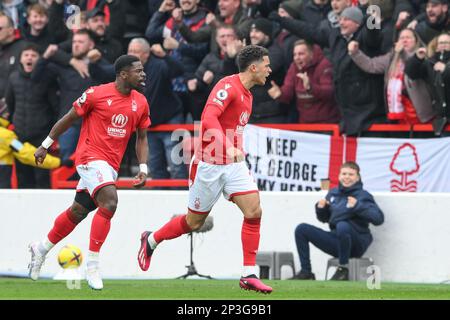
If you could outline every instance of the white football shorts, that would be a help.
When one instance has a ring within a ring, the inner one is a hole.
[[[115,184],[116,179],[117,181],[118,174],[106,161],[100,160],[96,160],[83,165],[78,165],[76,169],[80,177],[79,182],[77,186],[77,192],[87,189],[92,198],[95,194],[100,188],[101,188],[107,185]]]
[[[232,200],[233,196],[258,192],[258,188],[254,179],[246,165],[245,161],[223,165],[210,164],[202,161],[194,164],[194,157],[190,164],[189,183],[189,199],[188,208],[195,213],[204,214],[209,212],[218,200],[221,193],[228,200]]]

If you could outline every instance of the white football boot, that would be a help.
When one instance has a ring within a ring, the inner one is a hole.
[[[86,268],[86,279],[90,287],[95,290],[102,290],[103,288],[103,283],[99,270],[98,266],[91,268]]]
[[[29,245],[29,250],[31,254],[31,260],[28,266],[29,272],[29,277],[34,281],[38,279],[39,277],[41,268],[45,261],[45,259],[46,255],[41,253],[38,248],[39,242],[34,242]]]

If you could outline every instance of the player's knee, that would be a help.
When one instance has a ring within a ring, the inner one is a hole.
[[[89,210],[80,205],[76,203],[74,205],[73,204],[69,213],[69,219],[73,222],[77,224],[79,223],[86,218],[89,212]]]
[[[249,219],[261,218],[262,214],[262,210],[260,205],[259,204],[252,207],[245,213],[245,217]]]
[[[101,206],[102,207],[106,209],[110,212],[114,214],[117,208],[117,200],[112,199],[103,203]]]
[[[186,222],[187,224],[191,230],[192,231],[196,231],[200,229],[203,225],[207,217],[208,216],[204,216],[195,214],[188,214],[186,217]]]
[[[195,221],[188,221],[188,224],[190,228],[192,231],[196,231],[200,229],[203,225],[204,224],[204,220],[199,220]]]

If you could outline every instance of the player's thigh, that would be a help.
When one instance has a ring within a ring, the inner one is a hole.
[[[116,186],[114,184],[110,184],[102,187],[97,190],[94,196],[95,199],[99,207],[105,208],[114,213],[116,209],[118,201],[118,198]]]
[[[209,213],[219,198],[223,190],[224,184],[223,178],[222,178],[224,170],[223,166],[207,164],[208,163],[202,162],[191,164],[189,179],[190,184],[189,189],[189,198],[188,209],[195,213],[202,214]]]
[[[104,161],[94,161],[84,165],[77,166],[77,171],[80,176],[80,180],[77,186],[77,191],[87,191],[94,200],[98,206],[106,208],[111,211],[114,211],[117,204],[117,193],[115,185],[115,182],[117,178],[117,173],[109,164]]]
[[[226,169],[224,180],[225,180],[223,193],[225,198],[231,201],[234,196],[252,193],[258,192],[258,188],[254,178],[245,163],[246,162],[238,162],[240,163],[235,163],[224,166]]]
[[[237,195],[232,198],[232,201],[239,207],[243,214],[245,218],[249,219],[260,218],[262,214],[262,210],[260,204],[260,199],[259,192],[246,193],[248,194]]]

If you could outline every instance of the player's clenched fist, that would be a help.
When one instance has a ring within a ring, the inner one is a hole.
[[[42,163],[43,163],[48,151],[44,147],[40,146],[39,147],[34,154],[35,159],[35,163],[38,165],[42,165]]]

